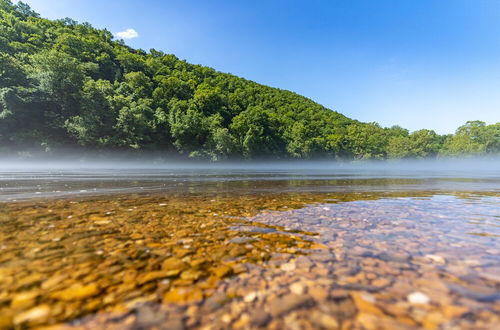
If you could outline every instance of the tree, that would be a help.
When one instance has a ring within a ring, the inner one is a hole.
[[[483,132],[485,149],[486,153],[491,154],[500,154],[500,123],[499,123],[491,125],[485,126]]]
[[[131,95],[133,95],[134,99],[147,98],[152,94],[153,85],[149,77],[142,72],[131,72],[124,75],[124,82],[127,86],[127,88]]]
[[[161,106],[166,106],[171,99],[176,98],[180,100],[186,100],[192,97],[193,92],[190,84],[177,78],[178,77],[161,75],[154,78],[158,86],[154,90],[152,96],[156,103]]]
[[[376,123],[372,123],[364,124],[360,123],[348,126],[346,138],[348,149],[352,154],[355,159],[383,159],[386,155],[386,147],[387,143],[386,132]]]
[[[389,138],[387,149],[387,157],[397,159],[409,158],[413,156],[411,149],[411,139],[407,136],[394,136]]]
[[[450,156],[473,155],[480,155],[485,153],[486,147],[482,132],[485,126],[485,123],[480,121],[470,121],[457,129],[455,134],[446,140],[441,151],[441,155]]]
[[[410,134],[409,139],[409,157],[420,158],[433,157],[437,155],[442,145],[442,139],[432,130],[423,129],[414,132]]]
[[[0,53],[0,88],[12,86],[26,86],[28,82],[24,69],[20,61],[10,55]]]
[[[236,138],[241,149],[242,153],[245,158],[253,158],[261,156],[278,155],[283,155],[286,147],[285,142],[279,133],[279,123],[271,118],[267,112],[262,107],[252,107],[241,113],[232,120],[230,130]]]
[[[130,101],[130,98],[127,105],[120,108],[118,112],[115,128],[117,136],[116,143],[121,146],[125,146],[135,149],[139,149],[150,143],[152,134],[154,127],[154,117],[155,113],[151,107],[151,101],[143,98],[136,101]]]
[[[44,93],[47,99],[53,103],[52,112],[55,118],[64,118],[62,122],[70,116],[78,113],[79,102],[81,97],[80,93],[83,87],[85,78],[80,65],[75,59],[64,53],[52,50],[42,51],[31,57],[31,61],[32,65],[29,77],[33,79],[38,90]]]
[[[463,134],[458,134],[448,138],[445,142],[440,152],[440,155],[447,156],[454,156],[475,155],[479,155],[484,154],[485,150],[485,146],[477,142],[473,141],[469,135]]]
[[[189,153],[200,149],[205,144],[209,131],[206,122],[206,117],[199,111],[190,102],[174,99],[169,104],[169,124],[175,147],[182,153]]]
[[[116,118],[117,114],[111,106],[109,100],[112,96],[114,91],[112,86],[109,81],[101,80],[97,81],[89,80],[85,84],[82,92],[81,109],[79,114],[66,120],[65,125],[70,135],[76,138],[79,144],[84,145],[106,146],[113,142],[114,132],[113,128],[117,123]]]

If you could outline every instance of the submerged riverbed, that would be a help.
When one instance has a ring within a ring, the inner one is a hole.
[[[422,168],[336,168],[276,169],[197,168],[171,169],[88,169],[32,170],[24,168],[0,170],[0,329],[52,326],[64,328],[167,329],[199,328],[210,329],[236,328],[307,329],[312,328],[343,329],[447,328],[495,329],[500,322],[500,169],[482,170]]]

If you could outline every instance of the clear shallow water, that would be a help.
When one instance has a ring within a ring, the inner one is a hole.
[[[250,328],[392,328],[495,328],[500,320],[500,170],[491,167],[470,169],[418,168],[234,168],[169,169],[148,168],[90,169],[2,169],[0,179],[0,328],[59,324],[79,328],[147,329],[162,326],[169,328],[198,328],[209,324],[222,329],[245,325]]]

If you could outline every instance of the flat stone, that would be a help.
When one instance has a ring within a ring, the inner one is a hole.
[[[251,319],[249,315],[245,313],[240,316],[240,317],[237,321],[233,323],[232,327],[235,329],[239,329],[244,328],[251,322]]]
[[[18,309],[22,308],[25,309],[34,305],[35,305],[36,299],[39,295],[40,293],[36,291],[33,291],[29,292],[23,292],[15,295],[12,300],[11,303],[11,307],[14,309]]]
[[[185,328],[183,321],[179,318],[171,318],[173,319],[168,319],[168,320],[161,324],[161,329],[176,330],[184,330]]]
[[[149,282],[168,277],[172,275],[171,271],[153,271],[155,272],[150,272],[143,274],[140,275],[137,279],[137,281],[140,285],[145,284]]]
[[[87,285],[75,284],[67,289],[53,293],[51,297],[64,301],[81,300],[97,295],[100,291],[99,287],[95,283]]]
[[[339,323],[337,319],[333,316],[319,311],[315,311],[310,315],[311,319],[317,327],[324,329],[339,329]]]
[[[319,287],[309,287],[308,290],[308,294],[312,297],[317,301],[321,301],[326,299],[328,296],[328,291],[323,288]]]
[[[41,288],[44,290],[49,290],[55,287],[61,283],[65,280],[69,278],[69,275],[63,274],[65,275],[60,274],[62,275],[57,275],[53,276],[45,281],[41,284]]]
[[[149,306],[144,306],[139,308],[136,314],[136,318],[135,327],[143,329],[149,328],[163,323],[165,320],[165,314],[154,310]]]
[[[172,258],[165,259],[162,264],[162,270],[165,271],[171,271],[179,273],[185,269],[187,268],[187,264],[185,263],[180,259],[175,257],[170,257]]]
[[[250,237],[235,237],[228,241],[228,243],[235,244],[241,244],[250,243],[255,241],[255,239]]]
[[[288,262],[290,263],[286,263],[280,266],[280,269],[284,271],[289,272],[294,271],[296,268],[296,264],[293,262]]]
[[[49,306],[44,304],[45,305],[40,305],[33,308],[25,312],[18,314],[14,317],[13,322],[16,325],[26,324],[33,325],[39,324],[48,321],[51,311]]]
[[[186,270],[180,275],[181,279],[186,280],[196,281],[197,280],[203,275],[203,271],[196,269],[192,268]]]
[[[222,264],[211,269],[211,272],[217,276],[218,278],[222,278],[232,273],[232,268],[226,265],[224,265]]]
[[[252,324],[253,324],[258,327],[264,327],[271,319],[271,315],[263,310],[264,309],[255,309],[250,315],[251,320]]]
[[[270,307],[270,312],[274,317],[278,317],[283,315],[295,309],[311,304],[313,300],[308,296],[304,295],[300,296],[293,294],[289,294],[277,299],[271,302]]]
[[[430,254],[428,254],[424,256],[426,257],[426,258],[437,264],[446,264],[446,259],[438,255]]]
[[[359,311],[362,312],[375,315],[381,315],[385,314],[375,305],[375,298],[371,295],[366,293],[358,292],[352,292],[351,295],[356,306]]]
[[[211,313],[218,309],[219,308],[226,302],[227,298],[226,294],[221,293],[217,293],[205,299],[201,308],[202,313]]]
[[[186,288],[180,287],[182,288],[176,288],[166,293],[163,297],[164,301],[168,303],[182,303],[190,301],[197,301],[203,299],[203,292],[198,288]]]
[[[372,281],[372,285],[376,287],[384,287],[390,284],[391,282],[388,280],[384,278],[378,278]]]

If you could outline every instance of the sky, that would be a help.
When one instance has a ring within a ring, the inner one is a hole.
[[[147,50],[152,48],[173,54],[192,63],[205,65],[264,84],[296,92],[349,117],[366,122],[377,122],[384,126],[400,125],[412,131],[423,128],[433,129],[442,134],[451,133],[468,120],[482,120],[489,124],[500,122],[500,0],[251,0],[105,0],[24,0],[43,17],[52,19],[68,17],[111,31],[130,46]]]

